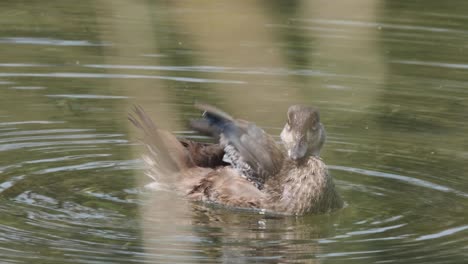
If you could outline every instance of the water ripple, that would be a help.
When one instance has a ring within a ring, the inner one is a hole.
[[[86,94],[53,94],[49,95],[45,95],[48,97],[63,98],[84,99],[127,99],[132,97],[124,96],[116,96],[106,95]]]
[[[468,225],[464,225],[464,226],[457,227],[444,230],[440,232],[428,235],[424,235],[419,237],[414,240],[418,241],[423,240],[434,239],[451,235],[468,229]]]
[[[85,40],[65,40],[49,38],[44,38],[24,37],[8,37],[4,38],[0,38],[0,43],[13,44],[23,44],[36,45],[59,46],[109,46],[109,43],[93,43],[89,41]]]
[[[444,192],[450,192],[468,198],[468,194],[458,190],[445,186],[437,184],[427,181],[407,176],[397,175],[398,174],[387,173],[375,171],[356,168],[341,166],[334,165],[330,165],[329,168],[332,169],[343,171],[351,172],[360,174],[370,176],[385,178],[398,180],[406,183],[414,185]]]
[[[378,253],[387,252],[391,250],[374,250],[372,251],[357,251],[341,252],[337,252],[322,254],[317,254],[317,256],[322,258],[329,257],[341,257],[355,255],[367,255],[373,253]]]
[[[30,63],[0,63],[0,67],[14,68],[19,67],[53,67],[56,65],[48,64]]]
[[[230,80],[214,79],[210,79],[187,77],[176,77],[166,76],[148,75],[126,74],[115,74],[93,73],[86,73],[57,72],[53,73],[0,73],[0,77],[28,77],[51,78],[87,78],[108,79],[112,78],[115,79],[158,79],[176,81],[186,82],[203,83],[213,83],[236,84],[245,84],[245,81]]]
[[[85,154],[81,155],[64,156],[53,158],[47,159],[43,159],[28,161],[22,162],[25,164],[32,164],[45,163],[61,161],[67,161],[80,159],[87,158],[106,157],[113,155],[111,154]]]
[[[0,137],[7,136],[32,135],[43,134],[68,133],[75,133],[82,132],[95,131],[95,129],[39,129],[37,130],[21,130],[17,131],[0,133]]]
[[[18,137],[13,137],[4,139],[0,139],[0,143],[8,143],[26,141],[40,140],[59,139],[76,139],[97,138],[104,138],[117,137],[124,136],[121,134],[73,134],[69,135],[50,135],[40,136]]]
[[[23,206],[29,206],[29,209],[25,209],[28,213],[28,218],[32,219],[63,220],[80,222],[76,219],[97,219],[104,220],[112,218],[121,217],[122,215],[116,212],[102,208],[98,210],[70,201],[60,201],[54,198],[27,190],[23,192],[15,197],[13,201],[17,202]],[[99,223],[81,223],[84,225],[91,226]],[[32,210],[36,206],[38,210]],[[58,224],[55,222],[49,222],[52,224]],[[40,210],[42,208],[46,209],[48,210]],[[44,227],[44,224],[40,225]]]
[[[135,203],[138,201],[135,199],[121,199],[117,197],[113,196],[109,194],[103,193],[99,193],[88,191],[85,192],[85,193],[96,198],[107,200],[114,202],[123,203]]]
[[[110,139],[108,140],[90,140],[68,141],[54,141],[48,142],[50,141],[40,142],[34,142],[20,143],[6,144],[0,145],[0,151],[6,151],[20,149],[24,148],[43,147],[53,145],[57,146],[58,145],[75,145],[98,144],[111,144],[128,143],[128,140],[118,139]]]
[[[436,62],[426,61],[406,60],[393,60],[392,63],[401,64],[413,65],[426,66],[435,67],[446,68],[455,69],[468,70],[468,64],[460,64],[452,63]]]
[[[173,66],[151,65],[122,65],[100,64],[88,64],[83,67],[93,68],[114,69],[143,70],[173,71],[192,72],[223,73],[234,74],[261,75],[287,75],[310,76],[336,76],[336,74],[323,72],[323,71],[307,69],[297,69],[264,67],[245,67],[241,68],[235,67],[213,66],[204,65],[192,66]],[[343,76],[346,77],[355,78],[358,76]]]
[[[61,124],[66,122],[64,121],[51,121],[41,120],[37,120],[35,121],[26,121],[8,122],[1,122],[0,125],[1,126],[21,125],[26,124]]]
[[[1,183],[0,184],[0,193],[1,193],[7,189],[8,189],[15,185],[15,183],[24,179],[25,177],[25,175],[19,175],[21,176],[16,176],[12,178],[9,180],[5,181]],[[0,173],[2,173],[2,169],[0,167]]]
[[[339,20],[317,19],[294,19],[297,21],[311,22],[314,23],[332,25],[359,27],[368,27],[380,29],[390,29],[409,30],[430,32],[468,34],[468,31],[464,30],[457,30],[453,29],[436,27],[422,26],[417,26],[405,24],[400,24],[378,23],[365,21],[347,20]]]
[[[87,151],[85,152],[92,151],[97,151],[110,150],[110,148],[108,147],[101,147],[93,145],[84,146],[74,147],[67,145],[61,145],[63,146],[43,147],[35,148],[28,150],[31,151],[38,151],[44,153],[57,153],[83,151]]]
[[[108,168],[112,168],[116,166],[119,166],[120,163],[127,164],[128,161],[124,161],[116,160],[115,161],[109,160],[105,161],[88,162],[86,163],[76,165],[64,166],[54,167],[34,172],[34,174],[44,174],[57,172],[64,171],[75,171],[84,170],[97,169]]]
[[[39,86],[12,86],[14,87],[10,87],[9,89],[14,90],[42,90],[46,88]]]
[[[400,225],[389,226],[387,227],[375,228],[363,230],[357,231],[349,232],[346,234],[350,236],[357,235],[372,234],[385,232],[385,231],[399,228],[404,226],[408,224],[398,224]]]

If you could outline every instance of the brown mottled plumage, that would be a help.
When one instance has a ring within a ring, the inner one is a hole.
[[[143,130],[145,135],[143,141],[149,152],[143,157],[148,167],[147,174],[161,184],[168,185],[192,200],[219,204],[230,207],[260,209],[276,213],[300,215],[308,212],[321,213],[342,207],[343,203],[335,188],[333,181],[325,165],[318,155],[325,139],[325,131],[319,120],[319,114],[315,109],[303,106],[291,106],[288,112],[288,120],[281,134],[284,147],[279,145],[267,134],[255,124],[235,119],[212,106],[198,105],[197,107],[205,111],[204,119],[193,121],[191,126],[220,139],[220,144],[199,143],[183,139],[179,140],[173,135],[156,127],[152,121],[140,107],[135,108],[135,116],[130,115],[129,119],[139,128]]]

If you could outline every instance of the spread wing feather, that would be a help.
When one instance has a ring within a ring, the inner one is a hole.
[[[264,182],[269,177],[277,174],[281,168],[284,157],[283,153],[273,138],[253,123],[241,120],[236,120],[226,113],[212,106],[204,105],[195,105],[200,109],[204,111],[204,119],[192,121],[192,127],[197,130],[197,125],[203,124],[203,128],[210,128],[202,132],[211,134],[214,136],[219,136],[221,145],[224,146],[225,155],[224,160],[229,163],[240,173],[248,179],[253,182],[261,189]]]

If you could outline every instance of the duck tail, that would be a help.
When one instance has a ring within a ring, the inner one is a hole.
[[[155,180],[159,181],[165,175],[171,174],[171,172],[176,172],[195,165],[184,147],[175,136],[168,132],[158,128],[152,120],[140,106],[135,105],[132,113],[128,114],[128,118],[131,123],[144,132],[144,136],[141,140],[147,149],[147,153],[143,157],[144,162],[148,165],[147,175]]]
[[[203,111],[203,118],[201,119],[191,120],[190,125],[193,129],[198,131],[202,133],[210,135],[216,138],[218,138],[221,133],[225,130],[228,125],[233,123],[234,119],[230,115],[215,107],[205,104],[198,104],[198,103],[194,105],[198,109]]]

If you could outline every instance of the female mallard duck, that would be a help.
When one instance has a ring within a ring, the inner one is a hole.
[[[135,116],[130,115],[130,121],[145,132],[143,141],[149,152],[143,157],[148,166],[148,175],[160,183],[168,184],[192,200],[219,204],[231,207],[258,209],[276,213],[300,215],[309,212],[320,213],[343,207],[343,203],[335,188],[333,181],[327,170],[326,166],[318,156],[326,137],[324,128],[320,122],[318,111],[310,107],[295,105],[288,109],[288,120],[281,133],[282,146],[277,144],[272,137],[254,124],[246,121],[236,119],[212,106],[204,105],[197,105],[198,108],[204,111],[203,119],[192,121],[191,125],[196,130],[210,134],[219,139],[219,144],[200,143],[177,138],[169,132],[159,129],[139,106],[135,108]]]

